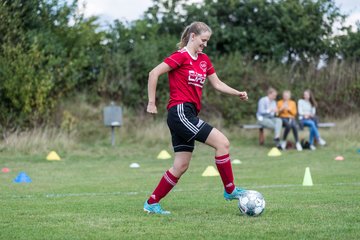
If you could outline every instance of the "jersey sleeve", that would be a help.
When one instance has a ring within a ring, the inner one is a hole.
[[[213,65],[212,64],[211,59],[210,61],[209,57],[207,57],[207,73],[206,71],[207,76],[212,75],[214,72],[215,74],[215,69]]]
[[[173,69],[180,67],[184,62],[186,58],[184,54],[182,52],[178,51],[176,52],[175,52],[166,58],[165,57],[164,62],[170,66]]]

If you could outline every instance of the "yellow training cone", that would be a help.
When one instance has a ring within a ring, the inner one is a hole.
[[[278,148],[274,147],[269,151],[268,156],[272,157],[281,156],[282,155]]]
[[[217,170],[212,166],[208,166],[202,174],[203,177],[210,176],[219,176],[219,174]]]
[[[305,173],[303,181],[303,186],[313,186],[313,183],[310,171],[310,169],[308,166],[305,170]]]
[[[171,156],[166,150],[162,150],[158,155],[157,158],[160,159],[170,159],[171,157]]]
[[[46,159],[50,161],[57,161],[61,160],[61,159],[58,154],[54,151],[52,151],[47,155]]]

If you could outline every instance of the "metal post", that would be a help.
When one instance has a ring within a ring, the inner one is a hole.
[[[103,115],[104,113],[104,125],[108,127],[111,127],[111,145],[114,146],[115,146],[115,128],[117,127],[121,127],[122,123],[122,111],[121,107],[117,106],[112,102],[111,101],[111,105],[104,108]]]
[[[111,126],[111,142],[113,147],[115,144],[115,131],[114,133],[115,127],[113,126]]]

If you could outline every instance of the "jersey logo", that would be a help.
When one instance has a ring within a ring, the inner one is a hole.
[[[188,84],[193,85],[198,87],[203,88],[204,83],[206,79],[206,74],[200,74],[192,70],[189,70],[188,80]]]
[[[207,69],[207,62],[205,61],[201,61],[200,63],[200,67],[205,73]]]

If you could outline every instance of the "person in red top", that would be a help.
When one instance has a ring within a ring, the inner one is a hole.
[[[188,49],[185,47],[175,52],[163,61],[172,69],[177,69],[168,73],[170,93],[170,99],[167,108],[168,109],[179,104],[186,102],[190,102],[194,104],[198,113],[201,111],[201,104],[202,90],[207,76],[211,75],[216,72],[207,55],[201,52],[198,52],[196,57],[192,56]]]
[[[185,28],[182,34],[180,43],[178,44],[179,50],[173,53],[157,66],[149,73],[148,86],[148,96],[149,100],[147,108],[147,112],[154,114],[158,113],[155,101],[156,89],[158,78],[163,74],[168,73],[170,96],[169,102],[167,107],[168,111],[167,121],[172,137],[172,144],[174,149],[175,155],[173,166],[165,172],[158,185],[149,198],[144,204],[144,211],[149,213],[164,214],[170,214],[170,212],[162,209],[159,203],[160,200],[166,196],[177,183],[179,179],[187,170],[192,156],[195,140],[207,144],[215,149],[215,162],[220,174],[224,187],[224,199],[229,200],[238,199],[245,190],[235,186],[229,152],[230,143],[224,134],[198,117],[201,107],[202,90],[207,78],[213,87],[220,92],[236,96],[241,100],[248,100],[247,93],[239,91],[230,87],[219,79],[209,58],[203,51],[211,37],[212,31],[209,26],[202,22],[194,22]]]

